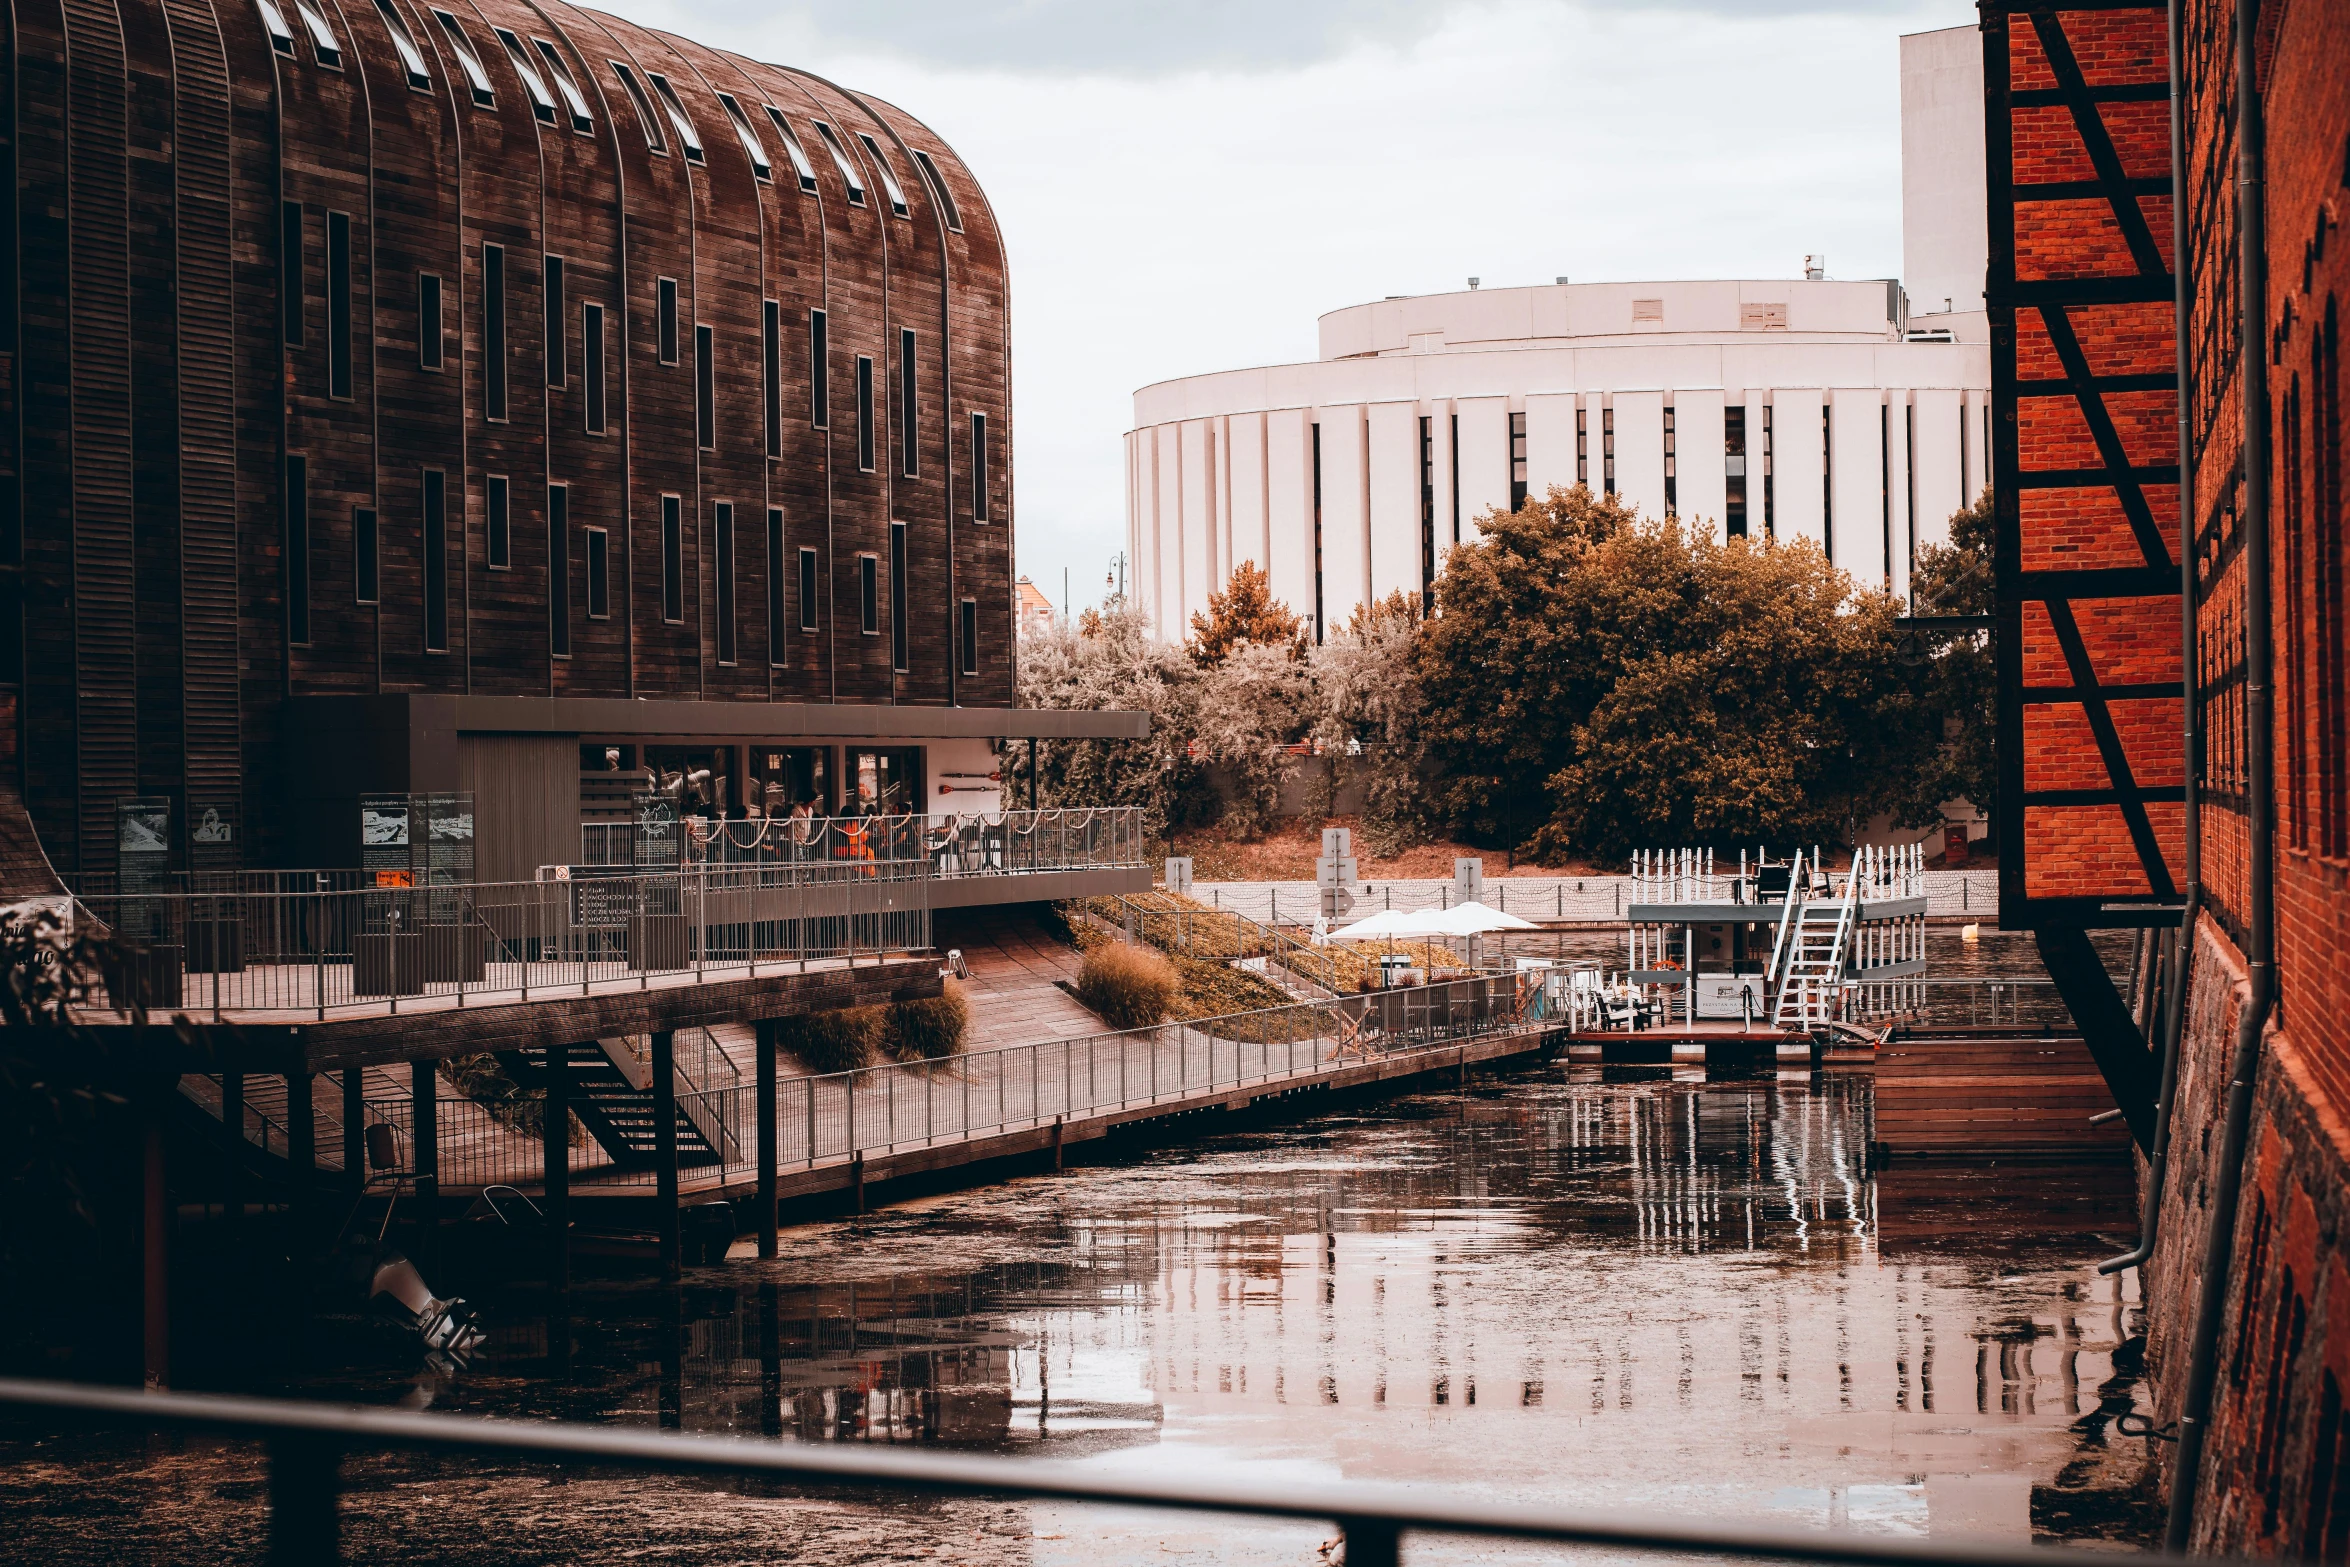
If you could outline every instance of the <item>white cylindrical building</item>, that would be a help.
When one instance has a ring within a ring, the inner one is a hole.
[[[1911,317],[1898,284],[1805,279],[1502,288],[1384,300],[1322,316],[1319,361],[1188,377],[1139,390],[1128,445],[1128,553],[1137,601],[1171,640],[1243,561],[1266,568],[1276,595],[1325,630],[1368,600],[1427,591],[1449,545],[1477,537],[1476,518],[1555,485],[1611,490],[1646,513],[1702,520],[1717,535],[1813,539],[1859,581],[1905,594],[1917,548],[1946,541],[1948,520],[1987,480],[1988,343],[1980,310]]]
[[[1828,281],[1812,257],[1801,280],[1568,284],[1391,298],[1322,316],[1317,361],[1187,377],[1142,388],[1126,444],[1131,595],[1171,641],[1242,561],[1263,565],[1278,596],[1323,631],[1389,592],[1425,593],[1450,544],[1475,538],[1477,517],[1555,485],[1611,490],[1646,513],[1701,520],[1717,534],[1813,539],[1859,581],[1906,595],[1917,549],[1946,541],[1948,519],[1988,483],[1989,345],[1982,290],[1986,259],[1980,34],[1969,25],[1901,39],[1903,265],[1919,296],[1890,281]]]

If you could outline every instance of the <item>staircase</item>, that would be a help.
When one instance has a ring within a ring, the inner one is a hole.
[[[1807,1033],[1830,1026],[1841,994],[1860,881],[1858,874],[1848,875],[1842,897],[1819,901],[1806,899],[1802,860],[1798,854],[1773,963],[1777,989],[1772,1022],[1782,1030]]]
[[[649,1075],[624,1039],[575,1043],[566,1048],[568,1101],[574,1115],[617,1164],[627,1168],[647,1165],[654,1159],[657,1122]],[[679,1165],[687,1167],[722,1164],[736,1140],[712,1107],[692,1093],[699,1085],[679,1070],[676,1083],[676,1142]],[[518,1082],[541,1086],[549,1051],[537,1050],[501,1053],[501,1059]]]

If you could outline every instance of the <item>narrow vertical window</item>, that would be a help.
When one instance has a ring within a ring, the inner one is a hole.
[[[677,137],[686,160],[697,165],[704,163],[704,150],[696,128],[669,80],[659,73],[647,72],[647,77],[654,89]]]
[[[810,312],[810,352],[811,422],[814,427],[821,429],[829,426],[828,357],[828,329],[827,312],[813,308]]]
[[[1822,495],[1822,533],[1826,558],[1832,564],[1835,560],[1835,542],[1833,512],[1833,457],[1832,406],[1823,406],[1822,421],[1823,490]]]
[[[1905,406],[1905,478],[1906,554],[1910,571],[1914,573],[1916,560],[1917,531],[1916,420],[1916,405],[1911,403]]]
[[[782,634],[787,624],[787,571],[784,520],[782,509],[770,507],[767,512],[765,569],[767,614],[766,622],[770,663],[782,663]]]
[[[1774,411],[1772,405],[1764,405],[1762,409],[1762,447],[1761,454],[1763,489],[1763,511],[1764,533],[1766,537],[1775,539],[1775,503],[1773,461],[1774,441]]]
[[[610,61],[611,66],[635,109],[648,149],[652,154],[666,156],[666,142],[653,107],[632,69],[624,62]]]
[[[678,313],[678,285],[676,279],[663,277],[656,280],[656,330],[658,363],[671,366],[677,362],[679,346]]]
[[[483,333],[485,416],[495,422],[509,418],[506,349],[505,251],[501,246],[484,244],[483,249]]]
[[[917,333],[911,329],[901,329],[899,391],[901,443],[901,477],[916,477],[918,472]]]
[[[422,474],[422,522],[421,531],[425,650],[445,651],[448,645],[447,555],[445,475],[441,469],[425,469]]]
[[[969,598],[960,600],[959,631],[960,671],[963,676],[974,677],[978,674],[977,631],[977,600]]]
[[[543,258],[544,349],[546,384],[551,387],[567,386],[568,364],[565,325],[567,309],[565,295],[565,263],[562,257],[550,254]]]
[[[858,558],[860,626],[861,634],[876,637],[879,633],[878,560],[873,554],[861,554]]]
[[[1325,622],[1323,564],[1323,498],[1320,424],[1316,422],[1311,427],[1314,616],[1315,641],[1317,646],[1324,644]]]
[[[276,52],[290,58],[295,57],[294,38],[292,32],[281,10],[270,0],[257,0],[257,6]]]
[[[715,432],[714,348],[713,328],[697,324],[695,328],[695,391],[697,444],[703,450],[714,450],[716,445]]]
[[[902,672],[909,668],[907,609],[907,528],[904,522],[893,521],[890,526],[889,582],[892,658],[893,668]]]
[[[949,230],[956,233],[964,232],[959,210],[941,172],[927,152],[917,149],[911,154],[926,179],[933,194],[944,212]]]
[[[380,596],[380,567],[377,511],[371,508],[355,508],[353,514],[354,594],[356,602],[367,604],[377,603]]]
[[[857,135],[872,158],[894,214],[902,219],[910,216],[910,210],[904,192],[874,137],[861,132]]]
[[[713,554],[716,600],[716,634],[719,663],[726,664],[736,663],[736,617],[734,508],[731,502],[716,502],[713,508]]]
[[[875,468],[874,391],[873,360],[868,356],[858,356],[856,361],[857,433],[858,466],[860,471],[871,472]]]
[[[1724,411],[1725,535],[1731,538],[1746,537],[1748,530],[1747,501],[1745,407],[1731,406]]]
[[[286,345],[300,347],[304,339],[304,269],[302,208],[298,202],[281,203],[280,254],[280,292],[282,337]]]
[[[782,456],[780,393],[780,307],[777,301],[768,300],[762,306],[762,384],[765,449],[768,456],[773,458]]]
[[[328,344],[329,356],[328,392],[331,398],[346,399],[352,397],[353,352],[352,295],[350,218],[347,213],[329,211],[327,219]]]
[[[1528,479],[1526,415],[1523,411],[1509,414],[1510,499],[1512,512],[1522,509],[1526,503],[1528,491]]]
[[[1451,543],[1460,544],[1461,514],[1459,484],[1459,417],[1456,413],[1450,416],[1448,469],[1450,478],[1450,485]]]
[[[1663,437],[1665,508],[1668,515],[1677,516],[1677,431],[1676,408],[1668,407],[1663,410]]]
[[[1424,614],[1432,611],[1435,568],[1433,429],[1433,416],[1422,416],[1418,419],[1419,435],[1420,560],[1422,575],[1422,608]]]
[[[433,13],[447,35],[467,79],[473,104],[478,107],[494,106],[494,91],[485,71],[458,19],[449,11],[437,9]]]
[[[307,495],[307,459],[303,454],[288,454],[285,460],[285,479],[282,506],[282,547],[287,638],[292,644],[306,644],[311,640],[310,591],[310,529]]]
[[[663,615],[666,622],[677,623],[683,620],[682,512],[680,497],[665,494],[661,499],[661,550]]]
[[[1893,545],[1890,476],[1890,418],[1889,405],[1880,403],[1880,495],[1881,529],[1885,582],[1889,590],[1892,581]]]
[[[975,522],[985,523],[991,520],[991,489],[987,415],[981,411],[970,414],[971,428],[971,480],[973,517]]]
[[[590,619],[605,619],[609,617],[609,530],[600,527],[584,529],[585,554],[587,573],[587,613]]]
[[[1578,406],[1575,416],[1576,448],[1576,481],[1578,485],[1588,485],[1588,436],[1586,411]]]
[[[442,279],[436,274],[420,273],[418,279],[418,343],[419,363],[422,368],[436,371],[442,369],[445,338],[445,325],[443,313]]]
[[[567,484],[549,484],[547,497],[548,543],[548,593],[550,649],[555,657],[568,657],[571,651],[570,610],[571,563]]]
[[[584,428],[590,433],[603,433],[607,426],[604,309],[600,304],[587,303],[582,305],[582,328],[584,396]]]
[[[1616,493],[1616,478],[1614,412],[1612,406],[1602,410],[1602,473],[1604,494],[1612,495]]]
[[[489,475],[485,483],[485,523],[487,564],[490,569],[502,570],[511,568],[510,497],[508,477],[501,475]]]
[[[805,633],[818,630],[818,606],[819,584],[817,551],[811,547],[802,547],[798,552],[798,628]]]

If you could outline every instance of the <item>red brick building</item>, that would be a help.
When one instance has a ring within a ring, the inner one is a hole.
[[[713,774],[737,809],[783,788],[835,810],[876,779],[892,808],[921,810],[940,774],[991,774],[990,745],[1019,734],[1128,731],[1104,714],[1015,717],[1007,281],[1002,238],[983,190],[949,146],[904,111],[802,72],[729,55],[556,0],[26,0],[12,10],[0,135],[11,204],[0,362],[0,685],[39,841],[69,880],[109,873],[120,801],[168,800],[176,865],[208,812],[237,866],[351,864],[354,797],[373,790],[474,792],[485,879],[575,858],[607,753],[626,774],[660,751]]]
[[[1993,360],[2002,517],[2003,719],[2010,760],[2003,917],[2038,930],[2057,970],[2072,932],[2099,925],[2180,922],[2187,984],[2144,1032],[2076,975],[2068,990],[2122,1100],[2173,1074],[2167,1118],[2140,1128],[2157,1194],[2143,1267],[2151,1374],[2177,1543],[2222,1552],[2350,1559],[2350,1026],[2350,667],[2346,658],[2341,329],[2350,291],[2350,8],[2334,0],[2180,0],[2178,7],[1984,8],[1992,173],[1994,338],[2006,324],[2012,355]]]

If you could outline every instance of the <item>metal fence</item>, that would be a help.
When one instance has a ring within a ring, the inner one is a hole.
[[[604,874],[538,882],[446,884],[345,890],[221,892],[83,898],[76,913],[123,937],[127,952],[105,975],[110,1004],[209,1013],[290,1013],[322,1018],[337,1008],[515,1001],[653,981],[662,976],[731,974],[779,963],[845,959],[930,946],[929,909],[924,876],[875,873],[811,880],[771,866],[702,865],[662,874]]]
[[[1618,923],[1632,904],[1647,901],[1642,883],[1632,876],[1596,875],[1581,877],[1489,877],[1484,881],[1482,902],[1498,910],[1539,922]],[[1262,923],[1311,927],[1320,911],[1319,891],[1313,882],[1193,882],[1190,896],[1212,907],[1238,912]],[[1989,869],[1918,872],[1930,917],[1997,918],[1997,872]],[[1389,909],[1406,912],[1446,908],[1460,901],[1450,880],[1365,881],[1356,891],[1352,907],[1337,923]],[[1723,901],[1729,900],[1728,879],[1723,879]]]
[[[1346,1567],[1396,1567],[1406,1535],[1437,1534],[1676,1556],[1834,1564],[1838,1567],[2045,1567],[2073,1550],[1914,1540],[1852,1531],[1764,1531],[1752,1527],[1660,1522],[1654,1513],[1614,1516],[1468,1498],[1414,1486],[1404,1498],[1393,1484],[1301,1481],[1287,1477],[1257,1481],[1112,1476],[1081,1462],[632,1431],[613,1427],[503,1420],[260,1399],[200,1396],[0,1379],[0,1406],[18,1412],[15,1423],[43,1430],[76,1425],[127,1432],[198,1431],[259,1444],[266,1455],[270,1561],[328,1564],[341,1558],[339,1511],[345,1456],[400,1451],[491,1460],[876,1490],[892,1495],[1003,1497],[1313,1521],[1336,1527]],[[550,1525],[544,1508],[514,1520],[538,1540]],[[2183,1567],[2184,1558],[2150,1555],[2156,1567]]]
[[[687,863],[715,866],[756,865],[815,880],[877,873],[948,878],[1143,866],[1148,853],[1143,814],[1139,807],[1099,808],[821,818],[780,815],[683,818],[680,840]],[[636,866],[636,836],[633,821],[582,823],[582,865]]]
[[[1869,1025],[1904,1022],[1941,1027],[1972,1026],[2001,1027],[2024,1026],[2071,1029],[2075,1021],[2051,979],[2032,977],[1907,977],[1889,980],[1848,982],[1844,987],[1839,1016],[1848,1021]]]
[[[1467,1041],[1537,1026],[1548,1019],[1538,982],[1493,976],[978,1052],[932,1063],[876,1065],[847,1072],[781,1079],[776,1086],[778,1167],[794,1168],[975,1138],[1106,1113],[1315,1076],[1351,1063],[1448,1050]],[[540,1184],[546,1171],[539,1138],[502,1127],[482,1105],[443,1094],[435,1110],[440,1179],[445,1187]],[[756,1171],[757,1084],[748,1080],[677,1090],[678,1110],[719,1154],[699,1156],[701,1171],[746,1179]],[[572,1179],[602,1186],[653,1187],[657,1178],[651,1166],[614,1167],[593,1144],[572,1149]],[[371,1099],[367,1113],[398,1128],[402,1146],[414,1146],[411,1102]]]

